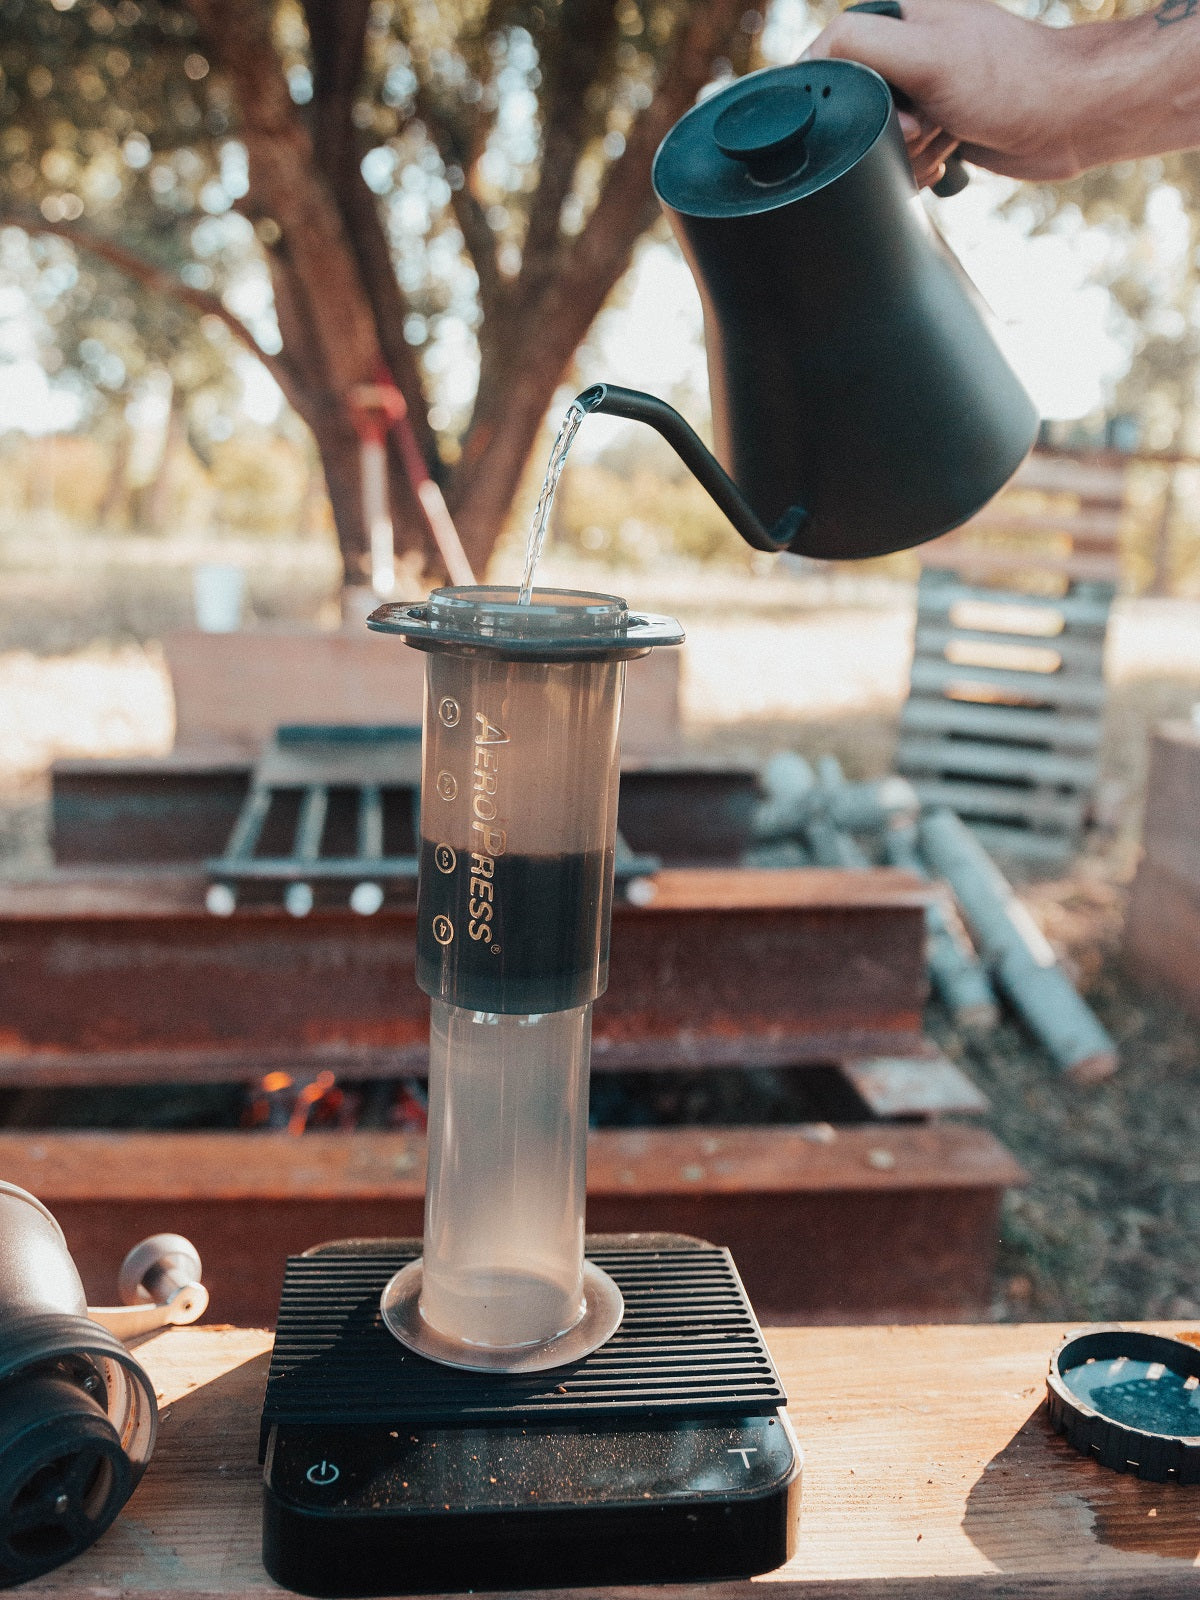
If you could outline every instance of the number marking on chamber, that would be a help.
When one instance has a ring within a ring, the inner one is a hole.
[[[458,784],[453,774],[446,770],[442,770],[438,775],[436,781],[437,792],[444,801],[453,801],[458,795]]]
[[[439,871],[447,875],[453,872],[457,863],[457,856],[453,848],[446,844],[440,844],[435,851],[435,862]]]
[[[453,924],[447,916],[440,914],[433,919],[432,929],[435,940],[440,946],[448,946],[454,939],[454,929]]]
[[[448,696],[439,701],[438,714],[441,721],[446,728],[453,728],[459,723],[461,715],[460,706],[454,698]]]

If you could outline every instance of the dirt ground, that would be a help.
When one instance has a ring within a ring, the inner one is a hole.
[[[1101,798],[1107,826],[1067,878],[1024,884],[1021,894],[1121,1048],[1121,1070],[1109,1083],[1089,1088],[1070,1085],[1011,1020],[978,1039],[957,1033],[934,1010],[929,1029],[991,1099],[990,1125],[1028,1170],[1030,1183],[1005,1203],[994,1315],[1000,1318],[1096,1319],[1200,1315],[1200,1026],[1163,998],[1140,991],[1123,971],[1119,950],[1122,917],[1133,872],[1149,729],[1163,716],[1187,715],[1200,697],[1200,607],[1133,601],[1114,620]],[[684,678],[684,712],[689,733],[711,750],[757,759],[781,748],[838,755],[851,777],[888,771],[907,671],[911,612],[901,592],[871,593],[866,599],[742,583],[735,591],[674,597],[692,636]],[[47,866],[47,768],[56,755],[158,752],[171,746],[173,709],[161,655],[150,638],[121,627],[96,644],[57,634],[40,653],[18,606],[0,606],[0,871],[21,874]],[[629,599],[650,609],[668,609],[673,596],[648,579]]]

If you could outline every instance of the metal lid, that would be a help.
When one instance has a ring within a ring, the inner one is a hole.
[[[555,589],[534,589],[529,605],[518,604],[516,586],[461,587],[435,589],[427,602],[418,605],[390,604],[379,607],[368,619],[368,628],[401,635],[414,647],[426,650],[455,649],[486,653],[509,659],[616,659],[640,656],[654,646],[680,644],[685,636],[679,623],[670,617],[630,612],[622,598],[597,593]]]
[[[1069,1338],[1051,1355],[1047,1380],[1048,1411],[1054,1426],[1076,1449],[1112,1469],[1152,1481],[1200,1482],[1200,1349],[1179,1339],[1108,1325]]]
[[[892,113],[892,98],[885,81],[869,68],[846,61],[822,60],[763,70],[736,81],[687,112],[666,135],[655,157],[653,183],[662,202],[678,214],[713,218],[752,215],[778,208],[827,186],[855,165],[880,136]]]

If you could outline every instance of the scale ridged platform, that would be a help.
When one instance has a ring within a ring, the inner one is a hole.
[[[405,1349],[385,1331],[379,1311],[379,1295],[393,1274],[420,1254],[420,1241],[341,1241],[288,1261],[263,1416],[264,1430],[274,1423],[343,1424],[384,1421],[517,1424],[532,1420],[575,1421],[625,1410],[640,1417],[771,1415],[787,1398],[728,1250],[678,1235],[646,1235],[619,1242],[611,1236],[590,1237],[586,1254],[616,1280],[626,1303],[624,1321],[608,1343],[579,1363],[532,1375],[480,1374],[439,1366]]]

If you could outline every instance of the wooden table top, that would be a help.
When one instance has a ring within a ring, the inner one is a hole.
[[[631,1600],[749,1600],[808,1600],[955,1600],[986,1596],[1017,1600],[1160,1600],[1200,1595],[1200,1488],[1148,1484],[1107,1471],[1073,1452],[1047,1425],[1043,1403],[1047,1356],[1069,1329],[1060,1325],[768,1329],[768,1338],[791,1397],[790,1413],[806,1456],[798,1553],[787,1568],[751,1583],[621,1590]],[[31,1598],[121,1600],[151,1594],[166,1597],[264,1597],[281,1594],[259,1566],[260,1506],[257,1429],[271,1336],[263,1331],[190,1327],[155,1335],[138,1352],[158,1388],[163,1422],[148,1474],[111,1531],[73,1564],[23,1588]],[[1177,1325],[1157,1325],[1200,1342],[1200,1334]]]

